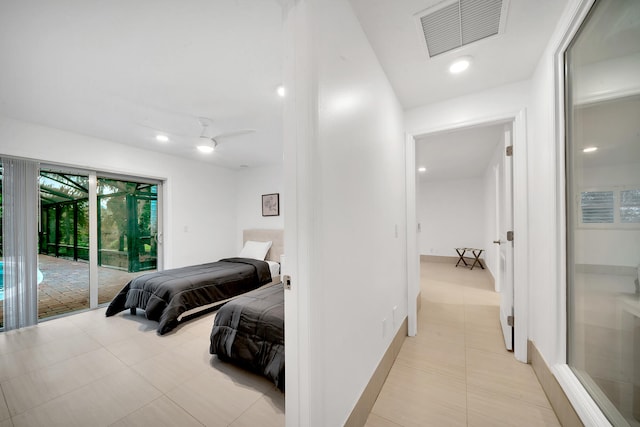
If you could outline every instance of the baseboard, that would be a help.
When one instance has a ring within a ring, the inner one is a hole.
[[[528,349],[529,361],[560,423],[564,427],[584,427],[584,426],[565,393],[555,377],[544,359],[541,355],[533,342],[528,340]]]
[[[406,317],[385,353],[383,357],[362,394],[344,425],[346,427],[363,427],[365,424],[395,360],[407,335],[408,329],[408,321]]]
[[[459,258],[458,257],[448,256],[425,255],[420,255],[420,261],[422,262],[445,263],[452,263],[455,265]]]
[[[490,278],[490,282],[493,289],[496,289],[496,282],[494,277],[491,271],[487,266],[488,265],[484,264],[486,270],[489,274]]]

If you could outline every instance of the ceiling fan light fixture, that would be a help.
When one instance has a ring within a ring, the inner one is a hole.
[[[212,153],[214,150],[216,145],[215,141],[205,137],[201,137],[200,140],[199,144],[197,145],[197,149],[201,152],[207,154]]]
[[[200,145],[196,148],[201,152],[207,154],[208,154],[214,151],[214,147],[211,145]]]

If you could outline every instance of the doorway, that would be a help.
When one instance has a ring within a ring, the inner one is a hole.
[[[414,163],[407,161],[408,181],[412,179],[416,181],[416,190],[412,192],[410,186],[407,197],[407,210],[414,209],[419,213],[420,173],[429,173],[429,166],[425,172],[418,172],[419,162],[419,144],[422,138],[434,138],[445,135],[453,135],[459,132],[470,140],[467,146],[448,147],[447,153],[460,157],[472,165],[468,167],[477,167],[477,154],[472,150],[479,148],[472,144],[473,131],[498,125],[503,133],[505,124],[510,124],[513,136],[514,164],[514,215],[513,234],[519,236],[518,243],[513,245],[518,248],[513,259],[514,283],[517,283],[513,299],[513,311],[519,314],[519,322],[515,324],[515,340],[513,345],[515,356],[519,361],[527,362],[527,303],[525,298],[527,286],[526,234],[527,209],[526,196],[526,153],[525,114],[522,110],[515,113],[501,115],[488,119],[471,120],[465,123],[437,126],[414,133],[407,138],[407,159],[415,159]],[[493,243],[497,235],[495,216],[483,210],[484,218],[481,222],[485,232],[478,236],[477,230],[472,230],[474,237],[484,251],[485,260],[495,277],[499,264],[496,258],[498,251],[493,250]],[[418,231],[415,235],[415,240],[412,244],[413,234],[408,235],[408,251],[414,244],[419,250],[418,255],[449,257],[455,257],[454,246],[449,239],[447,244],[431,244],[423,238],[424,226],[417,213],[415,226]],[[482,166],[484,173],[489,177],[483,191],[492,200],[496,199],[495,173],[488,159]],[[456,199],[455,194],[449,194],[443,203],[459,202],[456,216],[446,219],[451,223],[461,223],[468,219],[469,209],[465,210],[463,202]],[[460,168],[454,168],[450,164],[443,176],[452,181],[457,180],[457,186],[452,186],[448,190],[464,188],[464,179],[472,179],[461,175]],[[409,280],[409,301],[418,295],[419,285],[413,280]],[[411,263],[419,261],[419,257],[409,257],[408,270],[419,269],[419,265]],[[495,210],[495,201],[486,205],[491,212]],[[457,235],[462,240],[468,237]],[[410,319],[415,314],[409,311]],[[442,241],[446,241],[446,230]],[[497,148],[494,155],[498,156]],[[477,217],[474,223],[478,224]],[[496,156],[493,161],[498,161]],[[466,247],[471,245],[461,244]]]

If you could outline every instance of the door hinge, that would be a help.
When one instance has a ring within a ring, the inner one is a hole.
[[[289,290],[291,290],[291,277],[288,275],[284,275],[283,278],[283,283],[284,289]]]
[[[514,239],[514,232],[512,231],[507,231],[507,241],[513,241]]]
[[[512,315],[507,317],[507,322],[508,326],[509,326],[513,327],[514,325],[514,316]]]
[[[513,154],[513,146],[511,145],[506,147],[506,156],[512,156]]]

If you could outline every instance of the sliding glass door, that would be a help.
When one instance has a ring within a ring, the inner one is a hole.
[[[566,52],[566,152],[567,204],[568,364],[613,425],[640,426],[640,7],[640,0],[598,0],[594,5]]]
[[[161,182],[139,178],[115,176],[51,165],[39,165],[35,162],[15,161],[30,165],[33,184],[24,186],[25,199],[34,201],[31,205],[33,221],[28,221],[26,226],[32,228],[34,245],[27,247],[25,255],[19,254],[12,257],[3,243],[8,228],[13,241],[21,238],[13,224],[0,225],[0,328],[4,327],[6,312],[4,281],[5,260],[13,260],[10,264],[17,273],[11,276],[16,284],[15,300],[29,293],[35,311],[37,306],[37,319],[46,319],[93,307],[109,302],[132,277],[157,269],[161,247],[159,237],[161,233]],[[12,214],[12,221],[19,221],[24,214],[23,208],[9,203],[7,211],[0,209],[0,219],[8,213]],[[0,197],[5,197],[4,181],[0,179]],[[13,316],[20,316],[20,307],[12,310]],[[12,181],[25,179],[16,174]],[[0,178],[4,175],[0,162]],[[29,272],[33,265],[33,275]],[[32,322],[36,321],[35,313]]]
[[[90,235],[89,224],[89,175],[66,169],[49,167],[42,167],[40,171],[39,184],[40,208],[40,221],[38,267],[38,319],[44,319],[78,310],[86,309],[90,307],[89,278],[90,261],[89,250]]]
[[[3,244],[3,207],[2,198],[3,196],[2,191],[3,173],[2,160],[0,157],[0,329],[4,329],[4,273]]]
[[[98,304],[109,302],[124,285],[134,277],[145,272],[156,270],[158,257],[158,183],[106,178],[98,178],[97,194],[98,236]]]

